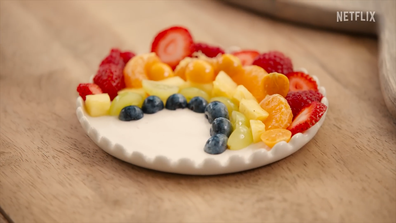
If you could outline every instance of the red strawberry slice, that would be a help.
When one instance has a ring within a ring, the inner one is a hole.
[[[293,136],[297,133],[301,133],[305,131],[318,122],[325,112],[327,108],[327,106],[320,102],[314,101],[316,102],[313,102],[309,105],[303,108],[300,112],[294,119],[294,120],[288,128],[292,133]]]
[[[100,67],[97,73],[94,78],[94,83],[98,85],[102,90],[104,93],[108,93],[110,97],[111,101],[112,100],[117,96],[118,92],[124,88],[125,88],[125,85],[123,73],[123,68],[116,64],[107,64],[100,66]]]
[[[81,97],[82,97],[84,101],[86,100],[86,96],[89,95],[97,94],[101,94],[102,92],[101,88],[97,85],[93,83],[80,83],[77,88],[77,91]]]
[[[286,97],[285,98],[290,106],[291,110],[292,108],[293,117],[296,117],[303,108],[308,105],[315,101],[316,101],[320,102],[323,97],[323,96],[319,91],[309,90],[304,90],[300,91],[289,91]]]
[[[199,51],[206,55],[206,56],[211,58],[215,57],[220,54],[224,54],[225,53],[224,50],[219,47],[210,45],[209,44],[201,43],[194,43],[194,52],[199,52]]]
[[[175,26],[162,31],[155,37],[155,38],[152,44],[151,52],[155,52],[162,62],[166,63],[174,69],[183,58],[191,56],[194,51],[193,44],[193,40],[191,35],[189,31],[185,28],[177,26]]]
[[[240,59],[243,66],[250,65],[252,65],[253,62],[256,57],[260,55],[260,53],[256,51],[252,50],[244,50],[232,53],[232,54],[236,56]]]
[[[108,64],[113,64],[117,65],[121,67],[124,67],[125,65],[125,63],[122,57],[121,56],[121,51],[119,49],[115,48],[112,48],[108,56],[106,56],[106,58],[101,61],[100,67],[105,65]]]
[[[318,86],[315,80],[310,76],[309,75],[302,72],[291,72],[286,75],[288,77],[289,81],[289,91],[311,90],[319,91],[318,90]]]
[[[123,51],[120,55],[123,60],[125,64],[132,58],[135,56],[135,53],[134,53],[130,51],[125,51],[124,53]]]

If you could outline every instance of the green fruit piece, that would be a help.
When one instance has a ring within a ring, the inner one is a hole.
[[[198,88],[192,87],[188,87],[183,89],[179,92],[179,93],[183,95],[186,98],[187,102],[190,102],[191,99],[195,97],[199,96],[203,98],[208,101],[209,99],[209,95],[204,91]]]
[[[248,119],[247,119],[245,115],[240,112],[236,111],[233,111],[230,120],[232,125],[234,129],[238,126],[242,126],[241,125],[245,126],[250,127],[250,123]]]
[[[227,144],[230,150],[239,150],[244,148],[250,145],[253,141],[251,130],[247,127],[243,125],[238,125],[235,129],[231,134],[228,140]]]
[[[159,82],[160,81],[143,80],[142,83],[143,88],[146,92],[147,94],[151,96],[152,95],[158,96],[164,103],[165,104],[169,96],[173,94],[178,93],[179,89],[179,87],[175,86],[173,86]]]
[[[232,115],[233,110],[234,111],[238,111],[238,105],[231,100],[230,98],[224,97],[214,97],[210,99],[210,102],[217,101],[221,102],[226,105],[227,108],[229,113],[229,117],[233,116]]]
[[[118,116],[123,108],[127,106],[134,105],[139,107],[143,107],[142,106],[144,99],[139,93],[129,92],[123,92],[123,93],[115,97],[112,102],[110,107],[109,114],[110,115],[114,116]]]

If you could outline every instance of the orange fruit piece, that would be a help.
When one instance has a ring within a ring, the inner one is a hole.
[[[142,80],[147,80],[148,78],[148,72],[149,70],[153,64],[161,62],[158,56],[154,53],[148,53],[146,54],[138,55],[129,60],[125,67],[123,72],[124,76],[124,80],[127,88],[141,88],[142,86]]]
[[[270,129],[285,129],[292,123],[293,115],[292,111],[286,99],[285,98],[278,94],[273,94],[275,95],[267,95],[260,103],[261,108],[262,108],[269,113],[268,117],[263,121],[265,125],[267,130]]]
[[[266,71],[262,68],[258,66],[252,65],[251,66],[247,66],[243,67],[244,72],[242,72],[238,74],[233,76],[232,78],[236,84],[241,85],[248,89],[251,94],[260,102],[266,95],[264,91],[264,81],[263,81],[265,76],[268,75]]]
[[[191,82],[196,83],[209,83],[213,81],[215,77],[213,68],[209,63],[202,60],[197,60],[190,62],[185,71],[186,79]]]
[[[184,80],[186,80],[185,72],[187,67],[188,67],[189,63],[197,59],[189,57],[187,57],[180,61],[179,63],[175,69],[174,72],[175,76],[179,76],[180,77]]]
[[[231,54],[223,54],[218,60],[218,68],[217,66],[218,71],[223,71],[229,76],[232,78],[234,76],[244,72],[242,65],[242,64],[239,58]]]
[[[168,65],[164,63],[155,63],[149,68],[148,73],[148,78],[151,80],[158,81],[166,79],[166,78],[173,77],[174,75],[172,68]]]
[[[289,142],[290,139],[292,134],[291,133],[289,130],[283,129],[270,129],[272,130],[268,130],[263,133],[262,134],[260,138],[265,144],[271,148],[277,144],[277,143],[282,141]]]
[[[275,73],[270,73],[269,75],[265,76],[263,80],[264,84],[264,94],[266,95],[279,94],[285,98],[289,90],[289,79],[284,75],[279,73],[273,72]]]

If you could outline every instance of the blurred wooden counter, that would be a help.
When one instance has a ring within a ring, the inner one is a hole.
[[[377,39],[317,30],[291,25],[249,13],[218,2],[204,1],[0,1],[0,206],[11,219],[16,222],[396,222],[396,122],[387,110],[381,92],[378,77]],[[320,78],[321,84],[326,87],[330,107],[324,124],[314,139],[298,152],[287,158],[271,165],[242,173],[208,177],[175,175],[148,170],[122,162],[105,153],[85,135],[75,115],[76,86],[94,74],[100,61],[113,46],[141,53],[148,51],[154,35],[161,29],[176,24],[188,27],[196,40],[228,47],[235,45],[262,51],[279,50],[290,56],[296,67],[304,67]]]

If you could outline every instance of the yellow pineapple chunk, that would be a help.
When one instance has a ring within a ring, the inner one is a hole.
[[[263,121],[269,116],[268,112],[261,108],[261,107],[257,102],[256,100],[248,99],[242,99],[240,102],[239,108],[240,112],[244,114],[249,120],[259,120]]]
[[[181,77],[177,76],[172,77],[168,78],[158,81],[158,82],[169,85],[174,86],[181,87],[186,85],[186,81],[184,81]]]
[[[102,94],[88,95],[86,96],[85,105],[86,110],[89,115],[93,117],[103,116],[107,115],[111,104],[111,101],[109,96],[106,92]]]
[[[262,121],[258,120],[250,120],[250,125],[252,133],[253,141],[255,143],[262,141],[260,137],[261,137],[262,133],[266,132],[265,131],[265,125]]]
[[[213,96],[214,97],[218,96],[222,96],[230,98],[233,96],[237,87],[237,85],[224,71],[220,71],[215,80],[213,83],[212,97]]]
[[[147,95],[144,89],[142,88],[125,88],[123,89],[119,91],[118,90],[118,95],[125,94],[123,93],[131,92],[136,93],[140,95],[144,98],[148,97],[147,96]]]
[[[238,103],[243,99],[249,99],[256,100],[256,98],[251,94],[247,88],[242,85],[238,85],[235,92],[233,96],[233,100],[234,98]]]

